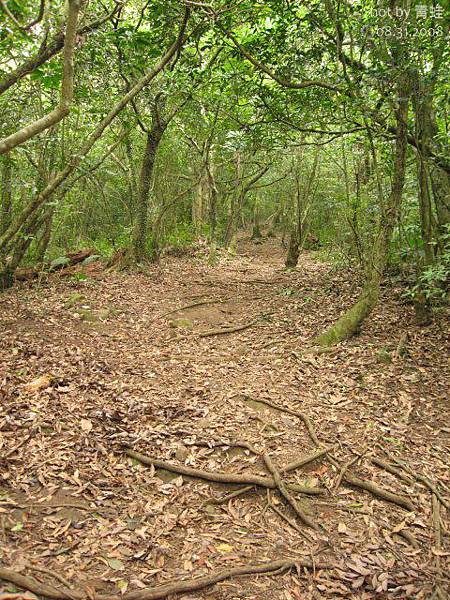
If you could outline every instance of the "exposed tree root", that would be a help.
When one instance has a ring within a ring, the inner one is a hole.
[[[295,521],[286,515],[276,506],[272,502],[270,495],[270,491],[267,489],[267,506],[273,510],[276,513],[287,523],[295,530],[301,535],[305,538],[311,543],[313,540]]]
[[[410,499],[385,489],[372,482],[366,481],[349,473],[344,473],[342,479],[348,484],[365,490],[382,499],[396,504],[404,508],[409,511],[413,511],[414,507]],[[316,446],[320,447],[321,445],[311,421],[308,416],[301,412],[292,410],[267,400],[263,399],[258,399],[258,401],[282,412],[296,416],[301,419],[309,433],[311,439]],[[334,466],[340,470],[341,466],[337,460],[328,453],[329,460]]]
[[[406,483],[410,485],[413,483],[412,479],[400,470],[388,463],[374,456],[371,460],[373,464],[384,469],[385,470],[396,476],[400,479]]]
[[[375,484],[375,483],[361,479],[348,473],[344,473],[343,479],[345,482],[355,487],[368,491],[377,497],[397,505],[411,512],[414,510],[414,506],[409,498],[392,492]]]
[[[435,557],[435,561],[436,569],[439,574],[442,574],[441,564],[441,560],[438,553],[441,549],[442,545],[442,534],[441,527],[440,506],[438,497],[433,492],[432,497],[432,520],[434,535],[434,545],[437,552]],[[447,598],[447,597],[443,589],[437,584],[435,591],[437,598]]]
[[[89,593],[90,600],[157,600],[173,595],[197,591],[231,578],[245,575],[266,574],[281,574],[293,568],[320,569],[331,569],[335,566],[327,563],[317,564],[311,560],[303,559],[299,560],[283,559],[264,563],[249,565],[220,571],[201,577],[176,581],[158,586],[134,591],[123,595]],[[85,600],[88,596],[84,590],[70,590],[63,588],[59,589],[47,584],[42,584],[33,578],[18,573],[11,569],[0,568],[0,579],[10,582],[19,587],[30,591],[40,596],[53,600]]]
[[[450,504],[442,495],[434,484],[427,478],[419,473],[414,472],[408,465],[399,459],[392,455],[382,448],[390,460],[394,462],[408,473],[416,480],[420,482],[428,488],[437,498],[446,509],[450,511]]]
[[[255,325],[259,321],[256,319],[244,325],[221,328],[213,329],[199,333],[199,337],[207,337],[224,334],[232,333],[241,331],[249,328]]]
[[[396,535],[403,537],[412,547],[416,549],[420,547],[416,539],[409,531],[405,529],[402,529],[398,531],[397,530]]]
[[[331,448],[323,448],[305,456],[299,458],[293,461],[282,467],[281,472],[288,472],[304,466],[325,455],[333,449]]]
[[[318,525],[300,508],[294,498],[290,495],[286,485],[281,478],[280,474],[269,456],[266,452],[263,456],[263,458],[268,470],[271,474],[280,493],[291,506],[301,521],[306,525],[316,530],[319,529]]]
[[[270,478],[249,474],[236,474],[209,472],[185,466],[181,466],[138,453],[130,449],[126,449],[125,452],[128,456],[137,460],[143,464],[166,470],[183,475],[191,477],[219,483],[255,485],[265,488],[275,489],[277,486],[274,480]],[[311,495],[318,495],[324,493],[324,489],[291,484],[287,484],[288,489],[295,492]]]

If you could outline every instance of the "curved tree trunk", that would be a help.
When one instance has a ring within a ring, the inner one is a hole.
[[[396,110],[396,130],[395,153],[393,179],[391,192],[385,205],[382,209],[378,232],[375,240],[363,290],[357,302],[332,326],[313,340],[313,344],[324,346],[330,346],[346,339],[357,333],[362,323],[372,312],[379,300],[381,279],[387,260],[390,243],[395,225],[399,217],[405,177],[407,149],[407,122],[409,102],[409,81],[404,77],[400,77],[398,88],[398,106]]]

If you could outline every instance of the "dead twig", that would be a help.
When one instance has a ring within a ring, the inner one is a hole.
[[[228,494],[220,498],[214,499],[214,498],[209,500],[204,503],[205,505],[209,504],[218,505],[226,503],[231,500],[252,490],[256,487],[250,484],[250,486],[246,486]]]
[[[278,470],[267,453],[264,453],[263,458],[268,470],[271,474],[276,485],[280,493],[291,506],[301,521],[306,525],[316,530],[319,529],[318,525],[299,507],[295,499],[290,494],[285,483],[284,483]]]
[[[255,485],[265,488],[275,489],[277,486],[274,480],[270,478],[249,474],[242,474],[222,473],[205,471],[185,466],[181,466],[138,453],[130,449],[126,449],[125,454],[137,460],[143,464],[159,468],[190,477],[201,479],[218,483],[233,484]],[[291,484],[286,485],[292,491],[312,495],[318,495],[323,493],[324,489]]]
[[[7,459],[20,449],[23,446],[33,437],[32,435],[28,435],[20,442],[3,456],[3,459]]]

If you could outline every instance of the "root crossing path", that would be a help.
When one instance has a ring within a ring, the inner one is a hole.
[[[381,304],[357,336],[328,353],[304,353],[308,341],[336,319],[358,294],[355,276],[304,252],[296,270],[285,272],[279,240],[256,244],[242,238],[237,257],[221,256],[217,266],[209,266],[201,250],[192,256],[167,258],[144,274],[109,273],[90,267],[87,279],[54,276],[37,284],[21,284],[0,297],[0,598],[124,598],[139,600],[155,598],[292,600],[326,598],[446,598],[449,591],[449,412],[445,397],[448,374],[444,329],[440,321],[423,330],[414,325],[411,308],[403,303],[400,289],[387,286]]]

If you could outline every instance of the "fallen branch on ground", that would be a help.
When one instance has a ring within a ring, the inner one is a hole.
[[[243,325],[221,328],[214,329],[199,333],[199,337],[207,337],[217,335],[232,333],[241,331],[249,328],[256,324],[258,321],[257,319]]]
[[[274,480],[270,478],[249,474],[235,474],[210,472],[184,466],[179,466],[172,463],[141,454],[130,449],[126,449],[125,454],[131,457],[146,465],[152,466],[190,477],[201,479],[218,483],[233,484],[255,485],[266,488],[275,489],[277,486]],[[324,489],[291,484],[286,485],[291,491],[311,495],[318,495],[323,493]]]
[[[42,272],[47,271],[53,272],[58,271],[62,274],[64,274],[65,270],[82,262],[86,259],[96,254],[96,250],[94,248],[90,248],[74,252],[67,253],[65,257],[68,260],[54,266],[50,263],[44,266],[40,271],[33,268],[25,268],[17,270],[14,278],[18,281],[28,281],[37,278]]]
[[[298,560],[284,559],[258,564],[248,565],[220,571],[201,577],[184,580],[180,580],[150,588],[146,588],[123,594],[89,594],[90,600],[157,600],[173,595],[197,591],[231,578],[247,575],[283,573],[293,568],[320,569],[331,569],[335,566],[327,563],[317,564],[311,560],[303,559]],[[0,568],[0,579],[10,582],[19,587],[30,591],[40,596],[53,600],[86,600],[86,591],[61,588],[57,588],[47,584],[43,584],[31,577],[25,576],[11,569]]]
[[[268,470],[271,474],[280,493],[291,506],[301,521],[306,525],[316,530],[319,529],[318,525],[300,508],[294,498],[290,495],[286,485],[281,478],[280,474],[269,456],[266,452],[263,456],[263,458]]]

